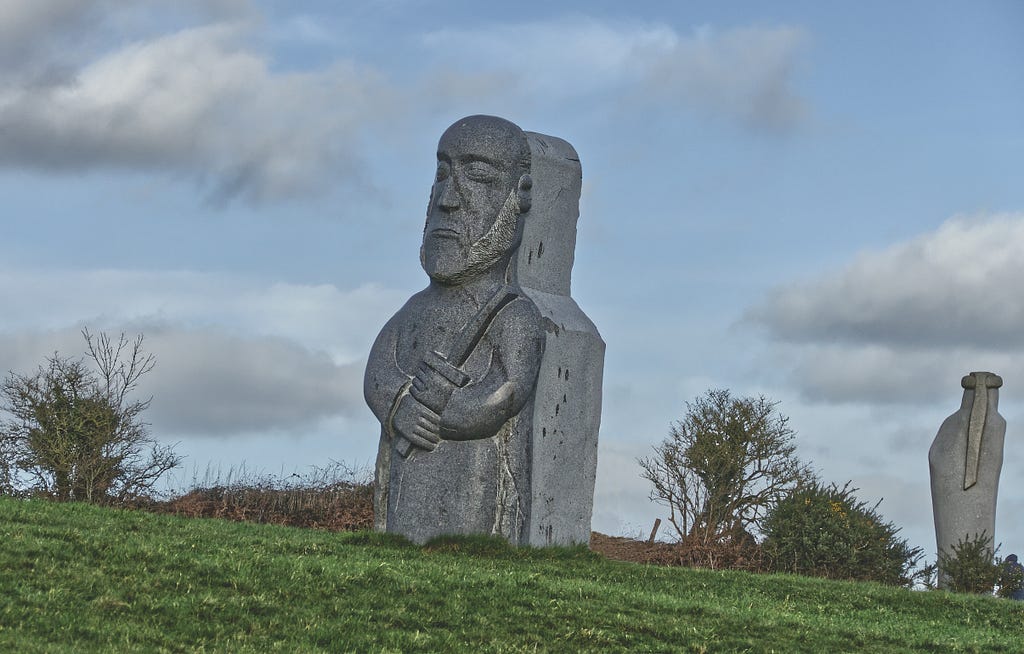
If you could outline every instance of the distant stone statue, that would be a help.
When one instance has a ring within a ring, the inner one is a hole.
[[[454,123],[441,137],[420,257],[430,282],[386,323],[371,349],[364,381],[365,398],[382,425],[376,468],[375,527],[422,542],[441,534],[496,534],[515,544],[569,544],[589,541],[604,347],[595,327],[568,296],[580,187],[579,159],[565,141],[526,133],[509,121],[491,116],[471,116]]]
[[[973,372],[963,378],[961,384],[964,390],[961,408],[943,422],[929,450],[929,463],[933,509],[938,552],[952,557],[954,545],[983,537],[990,538],[995,542],[995,519],[998,485],[1002,465],[1006,422],[998,412],[998,390],[1003,382],[999,376],[989,372]],[[940,573],[938,585],[943,586],[946,582]]]

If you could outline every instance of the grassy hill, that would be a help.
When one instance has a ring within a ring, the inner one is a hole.
[[[1024,652],[1024,603],[795,577],[654,567],[604,560],[584,549],[515,550],[489,540],[464,540],[426,549],[370,533],[343,534],[288,528],[0,498],[0,651],[22,652],[413,652],[740,651],[763,652]]]

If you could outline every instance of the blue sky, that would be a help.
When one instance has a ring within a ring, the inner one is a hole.
[[[585,174],[572,293],[608,342],[594,527],[609,533],[639,533],[664,511],[650,502],[635,459],[648,454],[693,398],[712,387],[775,398],[797,432],[798,450],[827,480],[852,484],[930,554],[933,550],[926,452],[941,421],[960,406],[960,375],[987,368],[1004,376],[1000,411],[1009,421],[997,532],[1005,553],[1024,549],[1024,414],[1024,257],[1024,6],[1017,2],[787,3],[516,3],[515,10],[478,3],[403,0],[356,3],[233,0],[7,0],[0,8],[0,193],[4,199],[0,274],[0,370],[30,371],[50,352],[80,353],[80,327],[143,334],[158,363],[142,390],[153,395],[152,432],[188,457],[183,475],[236,467],[287,473],[339,459],[359,466],[373,461],[378,431],[359,388],[366,354],[381,324],[426,281],[417,259],[438,136],[464,114],[492,113],[574,144]]]

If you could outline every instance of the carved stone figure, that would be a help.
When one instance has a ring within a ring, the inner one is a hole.
[[[953,555],[953,545],[984,536],[995,540],[995,519],[998,485],[1002,465],[1006,422],[998,412],[998,390],[1003,381],[999,376],[989,372],[973,372],[963,378],[961,384],[964,390],[961,408],[943,422],[929,450],[929,463],[933,509],[938,552]],[[940,574],[939,583],[944,586],[945,581]]]
[[[565,142],[526,133],[509,121],[491,116],[470,116],[455,123],[441,136],[420,256],[430,284],[414,296],[386,323],[371,350],[364,382],[365,399],[383,426],[376,468],[376,527],[422,543],[438,534],[499,534],[512,542],[532,544],[586,542],[589,537],[604,347],[597,332],[568,296],[579,194],[579,163]],[[546,425],[544,411],[555,421],[571,399],[579,408],[565,411],[567,420],[582,409],[577,428],[559,433],[557,424]],[[557,468],[558,480],[548,479],[549,468]],[[535,458],[552,458],[550,467]],[[543,258],[557,264],[544,268]],[[582,376],[570,383],[572,371]]]

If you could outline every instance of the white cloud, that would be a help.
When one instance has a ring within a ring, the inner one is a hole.
[[[278,199],[325,189],[329,183],[360,183],[360,128],[388,117],[394,94],[376,71],[342,60],[325,69],[307,73],[274,73],[263,55],[247,48],[248,23],[212,23],[137,42],[93,59],[65,79],[52,84],[9,83],[0,87],[0,164],[66,171],[113,168],[169,171],[202,180],[213,201],[241,196],[251,201]]]
[[[148,328],[146,342],[158,361],[146,388],[154,397],[149,414],[155,428],[165,433],[224,435],[282,429],[295,434],[335,415],[350,416],[364,411],[362,395],[363,362],[338,365],[324,352],[311,351],[288,339],[269,337],[241,337],[214,329],[186,330],[167,328]]]
[[[0,52],[7,53],[22,51],[38,43],[54,32],[76,25],[106,2],[102,0],[6,0],[0,6]]]
[[[90,325],[104,330],[136,325],[174,325],[190,329],[219,328],[233,333],[286,338],[310,349],[327,352],[339,365],[364,358],[378,330],[404,300],[403,293],[372,284],[349,290],[326,284],[308,285],[267,282],[237,276],[185,271],[136,271],[124,270],[62,271],[0,270],[0,303],[7,309],[0,319],[0,330],[7,332],[54,331],[73,325]]]
[[[974,370],[989,370],[1002,374],[1009,386],[1014,378],[1024,378],[1024,303],[1015,291],[1024,275],[1024,213],[1009,213],[990,216],[954,217],[935,231],[879,251],[862,253],[843,269],[817,280],[776,289],[746,314],[747,321],[763,326],[778,343],[777,356],[788,361],[793,382],[806,398],[825,401],[918,402],[942,397],[949,386],[958,384],[960,376]]]
[[[701,30],[692,38],[677,38],[670,49],[652,62],[644,80],[652,97],[668,100],[676,99],[695,106],[712,115],[723,112],[754,128],[765,129],[791,129],[806,117],[808,109],[794,87],[799,53],[805,40],[803,32],[794,27],[762,28],[747,27],[718,32],[707,29]]]
[[[800,29],[786,26],[773,28],[751,27],[717,31],[705,26],[688,37],[665,25],[612,25],[589,18],[570,17],[562,20],[539,23],[506,24],[485,28],[440,30],[424,36],[424,44],[444,65],[436,80],[450,95],[471,95],[483,89],[488,92],[513,91],[527,98],[582,96],[615,90],[625,104],[640,103],[646,107],[689,108],[714,117],[723,115],[749,127],[760,129],[791,129],[804,118],[808,110],[795,88],[795,75],[805,37]]]
[[[175,24],[188,24],[211,19],[240,19],[253,15],[250,0],[138,0],[128,3],[111,0],[5,0],[0,6],[0,61],[5,64],[0,77],[28,78],[54,67],[74,67],[80,58],[92,56],[108,29],[124,32],[155,26],[165,32]]]
[[[773,335],[785,340],[804,342],[840,341],[910,345],[970,345],[989,348],[1024,345],[1024,306],[1011,291],[1024,276],[1024,213],[1010,213],[987,217],[954,217],[936,231],[877,252],[863,253],[842,270],[813,282],[778,289],[749,313],[750,318],[767,326]]]
[[[928,403],[960,395],[960,378],[971,371],[992,371],[1001,374],[1007,384],[1015,385],[1024,381],[1024,352],[987,350],[954,347],[948,348],[919,349],[859,344],[813,345],[783,346],[781,355],[790,359],[789,378],[805,399],[817,402],[865,402],[877,404]]]
[[[586,18],[433,32],[422,37],[426,52],[408,82],[398,83],[377,68],[344,58],[312,71],[279,70],[268,48],[275,36],[247,0],[198,1],[146,0],[138,5],[101,0],[80,2],[13,0],[0,8],[0,83],[0,167],[52,172],[119,170],[158,172],[197,181],[210,201],[220,203],[237,197],[255,203],[315,194],[337,186],[372,188],[365,153],[372,137],[409,129],[410,111],[448,114],[454,104],[513,100],[512,105],[547,100],[562,102],[601,96],[603,105],[642,103],[642,111],[690,109],[713,118],[724,117],[755,128],[786,129],[798,123],[806,109],[795,89],[794,73],[803,36],[796,28],[743,28],[718,32],[705,28],[687,37],[666,26],[614,25]],[[302,15],[292,18],[283,31],[303,41],[330,42],[331,36]]]
[[[0,4],[0,98],[4,93],[4,85],[15,85],[28,88],[44,87],[66,82],[73,77],[77,58],[90,56],[88,44],[107,0],[8,0]]]

